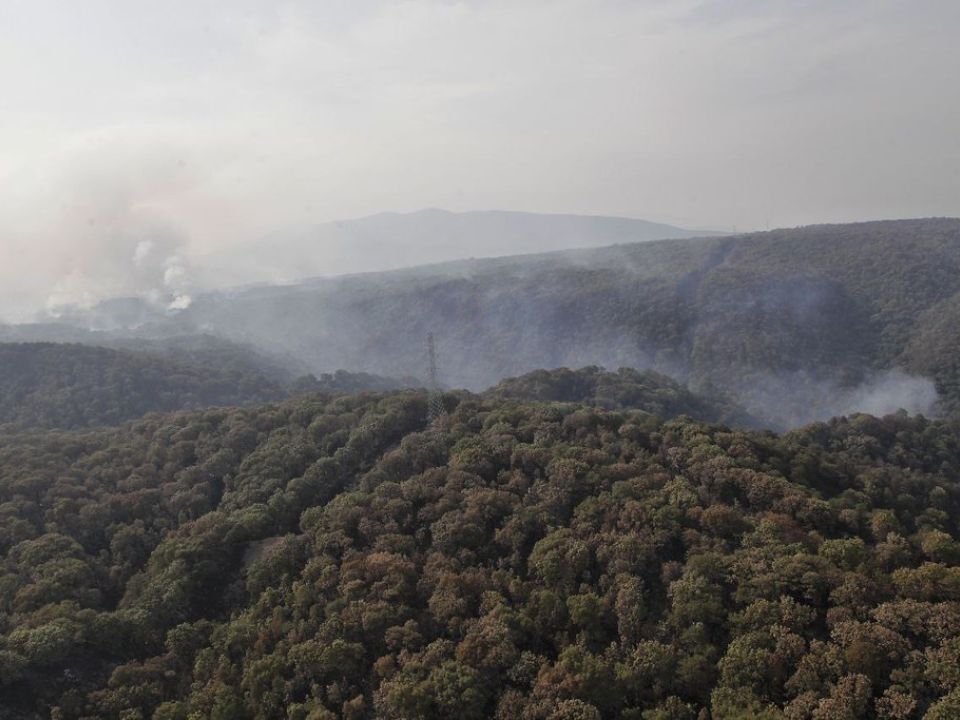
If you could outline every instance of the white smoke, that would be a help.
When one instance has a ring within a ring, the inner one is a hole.
[[[175,297],[168,305],[167,309],[176,311],[188,309],[192,303],[192,298],[188,295],[181,295]]]
[[[890,369],[875,374],[855,386],[845,385],[837,381],[814,378],[805,373],[768,373],[750,376],[749,382],[729,390],[749,411],[781,428],[794,428],[808,423],[861,412],[881,416],[894,413],[902,409],[912,414],[938,415],[940,399],[934,383],[928,378],[910,375],[898,369]]]
[[[838,395],[833,415],[846,415],[855,412],[862,412],[878,416],[889,414],[902,409],[914,414],[932,415],[936,413],[939,397],[933,382],[927,378],[909,375],[897,369],[893,369],[879,374],[869,381]]]
[[[172,296],[167,305],[167,310],[182,310],[187,308],[193,303],[189,292],[190,288],[190,275],[188,271],[186,262],[180,254],[175,254],[166,258],[164,262],[163,285]]]
[[[61,316],[75,309],[86,309],[107,298],[135,297],[161,310],[177,311],[190,306],[194,283],[186,234],[176,211],[178,199],[196,183],[186,151],[159,140],[151,146],[141,138],[128,139],[121,136],[96,137],[64,151],[53,165],[40,163],[32,172],[22,171],[17,177],[18,182],[0,202],[0,234],[4,238],[0,261],[0,278],[7,289],[31,296],[34,306],[44,306],[46,316]],[[18,286],[18,270],[29,270],[31,282]]]
[[[75,308],[88,309],[99,301],[110,297],[129,296],[140,298],[156,308],[174,311],[187,308],[192,303],[190,266],[182,251],[182,241],[179,235],[160,224],[130,213],[104,229],[102,235],[92,237],[88,235],[83,243],[97,255],[82,259],[56,282],[47,299],[46,306],[49,315],[58,316]]]
[[[150,240],[143,240],[136,245],[134,252],[133,259],[134,265],[138,268],[142,267],[153,250],[155,244]]]
[[[91,281],[81,271],[73,271],[56,281],[46,301],[46,309],[48,314],[57,318],[65,308],[72,307],[84,309],[90,309],[99,299],[98,295],[91,286]]]

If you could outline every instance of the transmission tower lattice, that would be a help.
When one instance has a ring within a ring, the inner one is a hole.
[[[427,409],[428,413],[428,421],[431,425],[439,418],[445,414],[445,408],[443,402],[443,397],[439,387],[438,379],[437,360],[434,336],[432,332],[427,334],[427,342],[429,369],[429,388],[428,405]]]

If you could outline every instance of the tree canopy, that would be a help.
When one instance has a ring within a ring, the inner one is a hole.
[[[263,406],[155,414],[115,429],[8,433],[0,447],[0,709],[10,718],[484,718],[793,719],[955,718],[960,703],[960,433],[954,423],[907,416],[850,416],[780,435],[679,418],[664,420],[644,411],[446,393],[447,415],[428,428],[423,391],[342,396],[312,395]]]
[[[417,384],[415,379],[398,380],[369,374],[339,371],[293,378],[243,348],[219,341],[196,342],[165,343],[150,353],[71,343],[0,343],[0,426],[9,423],[24,427],[81,428],[116,424],[153,412],[263,403],[292,395],[321,392],[335,394],[394,389]]]

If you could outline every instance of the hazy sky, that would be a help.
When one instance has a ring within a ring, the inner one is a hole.
[[[345,2],[72,0],[0,0],[0,316],[15,317],[46,301],[89,299],[150,286],[176,293],[189,284],[190,264],[203,254],[277,230],[376,212],[434,207],[629,215],[683,226],[743,229],[884,217],[960,215],[960,3],[955,0],[561,0],[489,2]]]

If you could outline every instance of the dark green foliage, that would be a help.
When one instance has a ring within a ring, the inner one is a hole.
[[[342,718],[717,719],[952,718],[960,702],[960,436],[956,425],[920,418],[855,416],[777,436],[680,419],[662,422],[647,412],[447,394],[448,415],[432,430],[425,429],[426,394],[402,391],[386,395],[314,396],[263,406],[150,416],[114,430],[9,434],[0,447],[0,718]]]
[[[149,354],[72,344],[31,343],[27,344],[0,344],[0,423],[16,423],[24,425],[67,428],[114,424],[154,411],[164,411],[275,400],[284,396],[283,387],[263,373],[250,369],[211,364],[200,366]]]
[[[132,331],[114,332],[91,330],[65,323],[49,323],[0,324],[0,341],[7,343],[71,343],[137,352],[145,352],[181,363],[214,367],[226,370],[261,373],[279,381],[288,382],[305,371],[305,366],[291,358],[258,351],[249,345],[229,341],[206,333],[192,334],[169,334],[163,327],[139,326]]]
[[[373,391],[385,391],[422,386],[416,378],[410,377],[401,379],[389,378],[361,372],[357,373],[348,372],[344,370],[338,370],[332,373],[322,373],[319,378],[310,373],[298,378],[291,384],[288,390],[291,395],[297,395],[313,393],[344,394]]]
[[[946,408],[952,414],[960,416],[960,292],[930,307],[921,314],[903,354],[906,364],[917,371],[934,378],[943,397]]]
[[[669,377],[651,370],[621,368],[616,372],[607,372],[595,366],[573,370],[563,368],[552,370],[537,370],[519,377],[506,379],[484,393],[491,398],[541,402],[557,402],[589,404],[608,409],[632,409],[641,410],[663,418],[673,418],[684,414],[700,420],[743,426],[761,426],[760,421],[750,417],[744,410],[723,397],[707,397],[693,393]]]
[[[148,345],[158,351],[149,353],[74,344],[36,343],[0,343],[0,425],[8,423],[29,427],[80,428],[115,424],[153,412],[260,403],[306,393],[344,394],[364,391],[396,389],[417,384],[414,379],[397,380],[368,374],[339,371],[316,377],[309,375],[292,380],[285,372],[254,353],[221,341],[201,337],[175,339]]]

